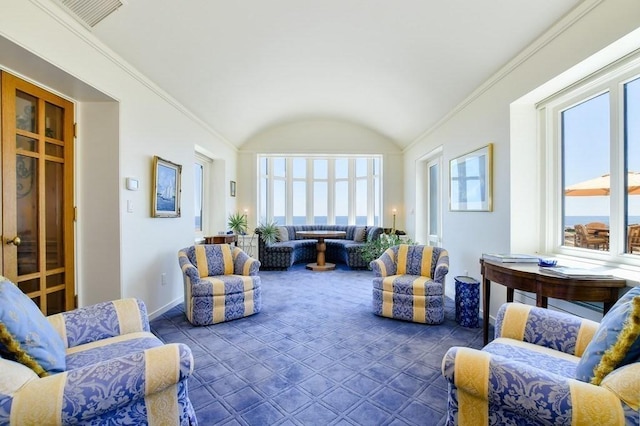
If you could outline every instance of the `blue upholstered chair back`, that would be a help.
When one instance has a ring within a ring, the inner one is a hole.
[[[371,262],[371,266],[374,272],[379,276],[402,275],[411,275],[426,276],[432,278],[434,281],[442,283],[448,271],[449,262],[448,253],[444,248],[422,245],[413,245],[401,244],[387,249],[378,259]]]

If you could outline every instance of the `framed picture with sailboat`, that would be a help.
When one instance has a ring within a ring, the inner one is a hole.
[[[154,155],[153,163],[152,217],[180,217],[181,172],[182,166]]]

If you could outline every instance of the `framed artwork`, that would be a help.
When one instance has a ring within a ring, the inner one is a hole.
[[[182,166],[154,155],[153,163],[152,217],[180,217],[181,174],[181,170]]]
[[[236,195],[236,182],[234,181],[230,181],[230,193],[231,197],[235,197]]]
[[[492,155],[492,151],[493,143],[489,144],[481,148],[451,160],[450,163],[450,211],[492,211],[492,168],[493,164]]]

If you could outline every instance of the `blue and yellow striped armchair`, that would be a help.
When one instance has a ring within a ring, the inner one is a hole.
[[[257,259],[252,258],[239,248],[225,244],[213,244],[192,246],[180,250],[178,254],[179,264],[183,273],[185,301],[185,314],[190,323],[194,325],[209,325],[241,318],[260,312],[261,308],[261,283],[258,274],[260,263]]]
[[[164,344],[150,332],[145,305],[137,299],[123,299],[82,308],[41,319],[58,344],[44,347],[40,357],[27,355],[24,351],[34,353],[37,332],[33,328],[25,342],[10,342],[3,338],[0,351],[0,424],[7,425],[128,424],[163,425],[197,425],[195,413],[188,396],[187,380],[193,372],[193,358],[190,348],[183,344]],[[19,307],[2,305],[7,299],[2,299],[0,310],[15,317],[26,311],[24,300]],[[4,315],[0,328],[5,332],[11,327],[12,320]],[[58,368],[47,368],[47,360],[59,356]],[[17,292],[9,287],[0,288],[0,295]],[[31,310],[31,318],[23,318],[24,322],[35,319]]]
[[[481,350],[463,347],[451,347],[443,358],[442,373],[448,382],[449,393],[446,425],[629,425],[640,425],[640,362],[638,358],[638,335],[640,324],[640,295],[635,302],[635,312],[629,322],[619,321],[627,312],[632,293],[608,312],[616,323],[612,329],[606,315],[601,324],[565,313],[518,303],[508,303],[501,306],[496,317],[495,332],[496,338]],[[625,336],[623,344],[630,346],[629,356],[623,363],[621,357],[611,364],[611,353],[602,346],[606,340],[616,340],[615,332],[630,326],[632,332]]]
[[[375,275],[373,282],[373,310],[375,314],[390,318],[429,324],[441,324],[444,320],[444,293],[445,277],[448,272],[449,264],[448,252],[442,248],[429,246],[402,244],[388,249],[377,259],[371,262],[370,266]]]

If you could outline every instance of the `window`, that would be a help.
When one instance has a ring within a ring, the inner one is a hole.
[[[380,212],[380,201],[381,157],[318,156],[310,157],[288,156],[259,156],[260,179],[259,186],[259,209],[261,222],[274,221],[280,224],[348,224],[377,225],[381,223]]]
[[[211,192],[207,190],[209,185],[210,169],[212,160],[202,154],[196,153],[194,163],[194,213],[195,233],[196,239],[204,238],[204,236],[208,231],[208,221],[207,217],[209,200],[207,194]]]
[[[633,237],[640,226],[640,55],[632,58],[613,65],[544,102],[538,108],[542,118],[542,128],[549,130],[543,137],[544,145],[550,154],[546,158],[549,164],[558,164],[557,168],[549,167],[556,189],[547,205],[556,206],[557,215],[551,218],[553,235],[548,234],[547,247],[555,247],[554,251],[589,258],[640,265],[640,240],[636,250]]]

